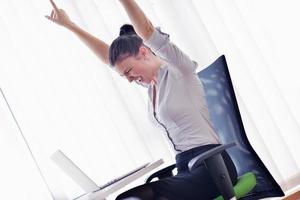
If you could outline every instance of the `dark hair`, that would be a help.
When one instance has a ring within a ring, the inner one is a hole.
[[[135,34],[136,36],[136,33],[133,26],[129,24],[125,24],[121,26],[120,29],[119,36],[124,35],[130,35]]]
[[[111,66],[113,66],[117,63],[116,62],[120,61],[125,58],[129,56],[134,56],[138,54],[140,46],[141,47],[143,43],[142,37],[141,39],[137,34],[133,34],[131,35],[122,35],[115,39],[112,43],[109,48],[109,61]]]

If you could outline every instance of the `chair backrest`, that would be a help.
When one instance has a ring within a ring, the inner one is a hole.
[[[257,186],[245,197],[242,199],[258,199],[277,196],[284,196],[284,194],[280,187],[274,179],[254,150],[250,144],[246,135],[240,114],[234,91],[231,80],[226,61],[225,56],[221,55],[216,61],[206,68],[198,73],[198,76],[204,85],[208,107],[213,125],[219,136],[223,144],[232,142],[236,142],[237,146],[227,150],[235,164],[239,176],[247,172],[251,171],[255,173],[257,180]]]

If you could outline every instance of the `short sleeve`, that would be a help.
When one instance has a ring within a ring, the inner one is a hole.
[[[197,63],[189,58],[189,56],[187,55],[174,44],[171,42],[168,34],[164,33],[159,29],[161,28],[156,28],[153,32],[151,36],[145,41],[144,42],[156,55],[160,57],[183,73],[193,73],[197,67]]]

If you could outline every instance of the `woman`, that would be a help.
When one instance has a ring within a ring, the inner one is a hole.
[[[149,111],[153,119],[164,128],[170,142],[176,153],[176,162],[178,173],[176,176],[163,179],[136,187],[118,196],[117,199],[168,200],[187,200],[212,199],[218,195],[218,191],[212,180],[209,176],[205,166],[200,166],[195,172],[189,172],[187,165],[190,159],[199,154],[219,145],[219,140],[211,124],[208,111],[202,84],[195,71],[197,63],[193,61],[169,40],[169,35],[162,32],[158,29],[154,27],[150,21],[139,7],[134,0],[120,0],[133,24],[135,31],[121,31],[122,35],[115,39],[110,46],[81,29],[72,22],[63,10],[57,8],[53,1],[50,0],[53,6],[53,10],[50,16],[45,16],[50,20],[65,27],[73,32],[91,48],[102,61],[111,66],[122,76],[126,78],[130,82],[134,81],[148,88],[149,100]],[[237,173],[234,165],[228,154],[225,151],[222,155],[224,159],[232,181],[235,185],[237,178]]]

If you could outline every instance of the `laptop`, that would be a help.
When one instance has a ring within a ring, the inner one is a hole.
[[[50,158],[51,158],[58,167],[65,173],[79,186],[87,193],[96,192],[105,188],[129,176],[144,168],[145,168],[151,163],[146,163],[121,176],[118,177],[108,182],[103,185],[99,186],[81,170],[77,165],[60,150],[57,150],[56,152],[52,154]]]

